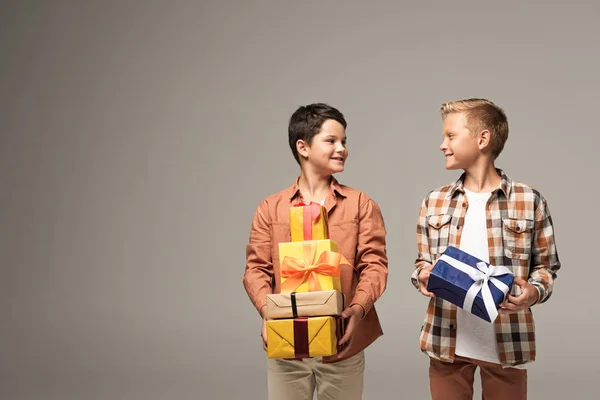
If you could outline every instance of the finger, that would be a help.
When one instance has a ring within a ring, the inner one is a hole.
[[[520,287],[524,286],[527,282],[521,278],[517,277],[515,277],[513,281],[513,283]]]
[[[261,336],[260,334],[263,344],[263,348],[266,352],[267,348],[267,333],[266,324],[266,320],[263,320],[263,325],[261,331]]]
[[[349,340],[350,338],[347,334],[343,334],[345,335],[339,340],[338,345],[343,347]]]
[[[513,310],[517,308],[517,305],[514,304],[509,302],[504,302],[500,304],[500,307],[503,309]]]
[[[509,302],[505,302],[500,304],[501,309],[507,310],[513,312],[522,309],[522,306],[518,304],[514,304]]]
[[[514,296],[510,295],[507,297],[507,301],[515,305],[520,305],[523,303],[525,299],[523,294],[519,295],[521,296]]]
[[[354,314],[354,309],[353,311],[352,307],[348,307],[342,312],[341,317],[345,319],[346,319],[350,317]]]
[[[344,334],[338,343],[341,347],[342,346],[352,338],[356,325],[355,318],[351,318],[349,322],[346,327]]]
[[[500,309],[499,312],[501,314],[512,314],[520,311],[524,309],[524,307],[522,306],[514,306],[516,307],[506,308]]]
[[[505,315],[514,313],[520,310],[518,309],[500,309],[499,312],[500,314]]]
[[[338,358],[338,359],[342,358],[347,354],[351,347],[351,342],[352,341],[348,342],[346,346],[344,346],[342,350],[338,353],[336,358]]]
[[[336,356],[338,359],[346,355],[350,348],[353,341],[353,336],[351,336],[349,340],[343,344],[338,346],[340,347],[338,352]]]
[[[420,285],[420,290],[422,294],[428,297],[435,297],[435,295],[431,292],[428,291],[426,287],[427,285],[421,282]]]
[[[423,267],[420,273],[425,273],[430,274],[431,270],[432,272],[433,266],[434,265],[429,265],[424,267]]]
[[[510,295],[506,298],[512,303],[524,309],[529,307],[534,304],[538,299],[538,294],[533,291],[524,291],[521,295],[516,297]]]
[[[342,346],[348,341],[349,341],[352,336],[353,330],[353,328],[347,327],[347,328],[344,334],[338,343],[341,347]]]

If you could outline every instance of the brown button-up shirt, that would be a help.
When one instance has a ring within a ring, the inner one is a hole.
[[[338,250],[352,265],[341,265],[341,283],[343,292],[349,301],[348,305],[359,304],[364,308],[365,313],[356,330],[350,349],[344,358],[348,358],[358,353],[383,334],[374,305],[375,301],[382,295],[386,287],[388,270],[385,239],[386,231],[381,211],[377,204],[364,193],[340,184],[332,177],[331,190],[324,203],[328,216],[329,237],[338,244]],[[301,200],[297,179],[294,185],[264,199],[257,208],[251,227],[249,243],[246,250],[247,263],[243,280],[244,286],[252,302],[259,312],[266,304],[266,294],[280,292],[280,273],[278,243],[290,241],[289,208]],[[325,363],[333,359],[324,358]]]

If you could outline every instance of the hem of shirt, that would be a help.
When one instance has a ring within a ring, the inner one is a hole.
[[[450,363],[454,362],[455,356],[444,357],[431,351],[425,350],[421,348],[421,351],[429,357],[435,359],[445,362],[450,362]],[[520,361],[516,361],[513,363],[507,362],[499,364],[504,368],[513,368],[517,367],[524,366],[535,361],[533,360],[522,360]]]
[[[502,365],[499,359],[497,361],[493,361],[489,359],[485,359],[481,357],[477,356],[471,356],[463,354],[456,353],[456,356],[458,356],[475,360],[482,361],[500,366],[503,368],[511,368],[518,369],[522,370],[527,369],[527,363],[532,362],[530,361],[524,364],[510,365]]]
[[[455,355],[458,356],[465,358],[482,361],[499,365],[502,365],[499,358],[493,360],[490,358],[473,353],[469,354],[467,353],[463,353],[455,352]]]

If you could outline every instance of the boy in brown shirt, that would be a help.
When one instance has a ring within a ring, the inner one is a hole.
[[[364,193],[338,183],[333,174],[343,171],[348,154],[345,131],[347,124],[341,112],[328,105],[319,103],[300,107],[291,117],[288,130],[291,150],[301,169],[300,175],[292,186],[266,198],[259,205],[254,216],[246,252],[247,262],[243,282],[250,299],[263,319],[262,335],[263,345],[266,349],[266,295],[279,292],[280,281],[278,243],[290,241],[289,208],[300,201],[321,203],[328,212],[329,237],[338,244],[338,250],[352,265],[341,265],[341,289],[350,303],[341,316],[347,320],[346,331],[339,343],[343,348],[341,352],[331,357],[298,360],[268,359],[268,390],[270,399],[311,400],[316,387],[318,399],[362,399],[364,360],[363,350],[383,333],[373,304],[385,291],[388,273],[385,238],[386,232],[381,212],[377,204]]]

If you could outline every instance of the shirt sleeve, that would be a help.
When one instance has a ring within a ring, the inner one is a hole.
[[[532,257],[528,282],[537,288],[539,296],[538,303],[542,303],[548,300],[552,294],[554,281],[556,278],[556,272],[560,269],[561,265],[558,256],[555,240],[553,224],[549,209],[546,200],[542,197],[536,212],[535,219],[535,225],[532,249]]]
[[[427,197],[422,202],[419,213],[416,230],[417,247],[418,253],[414,265],[414,269],[411,275],[411,282],[416,289],[420,291],[420,287],[418,279],[418,275],[424,267],[432,265],[432,259],[429,248],[428,227],[426,216],[428,207],[427,202]]]
[[[259,313],[266,304],[266,295],[272,293],[271,281],[274,275],[272,258],[270,221],[267,202],[264,200],[258,207],[253,218],[249,239],[249,243],[246,247],[246,266],[243,281],[244,287],[250,299]]]
[[[366,196],[364,200],[359,206],[359,224],[357,246],[357,253],[355,267],[359,274],[359,278],[355,293],[350,305],[358,304],[363,307],[365,314],[371,309],[373,305],[381,296],[385,290],[387,284],[388,270],[388,260],[386,252],[386,231],[382,214],[378,205],[371,199]]]

